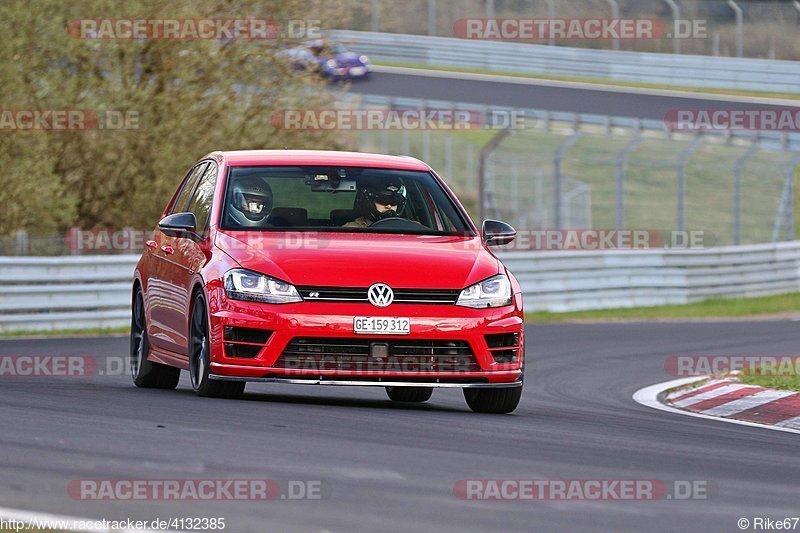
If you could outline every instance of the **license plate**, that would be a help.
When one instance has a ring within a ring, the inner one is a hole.
[[[363,67],[354,67],[349,70],[350,75],[355,76],[360,76],[365,74],[365,70],[367,70]]]
[[[404,335],[410,333],[410,319],[402,317],[354,317],[354,333],[359,334],[400,334]]]

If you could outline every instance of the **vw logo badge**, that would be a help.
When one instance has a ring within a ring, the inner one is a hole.
[[[368,288],[368,301],[377,307],[387,307],[393,302],[394,296],[393,290],[389,286],[384,283],[376,283]]]

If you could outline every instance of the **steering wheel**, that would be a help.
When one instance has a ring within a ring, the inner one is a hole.
[[[387,229],[419,229],[420,225],[417,223],[405,218],[399,217],[391,217],[378,220],[371,224],[370,227],[379,227]]]

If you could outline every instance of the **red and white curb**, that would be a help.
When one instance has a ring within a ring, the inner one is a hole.
[[[668,412],[750,426],[800,434],[800,393],[789,391],[769,389],[753,385],[744,384],[733,378],[710,379],[694,387],[684,387],[704,378],[700,377],[689,377],[649,386],[639,390],[633,396],[634,401],[642,405]],[[677,390],[669,391],[678,387],[682,387]]]

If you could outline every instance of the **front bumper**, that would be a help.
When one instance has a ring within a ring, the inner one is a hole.
[[[524,333],[520,298],[515,298],[514,305],[495,309],[472,309],[451,305],[427,305],[397,304],[381,309],[365,303],[325,302],[303,302],[294,304],[274,305],[233,300],[221,296],[221,310],[211,313],[211,379],[263,382],[349,386],[434,387],[505,387],[521,385],[524,354]],[[382,335],[380,341],[461,341],[469,344],[475,364],[468,370],[448,371],[398,371],[397,367],[378,370],[368,367],[362,370],[342,370],[326,368],[288,367],[277,364],[287,346],[294,338],[331,338],[363,340],[365,336],[353,334],[353,320],[355,316],[409,317],[411,321],[410,335]],[[253,358],[232,357],[224,347],[224,326],[269,330],[274,333]],[[516,333],[519,339],[516,359],[511,362],[497,362],[487,344],[486,335]]]
[[[254,378],[230,376],[215,374],[210,374],[210,378],[216,380],[294,384],[303,384],[337,386],[368,386],[391,387],[415,387],[450,388],[505,388],[522,386],[522,379],[513,382],[483,383],[479,382],[469,383],[430,381],[416,382],[383,380],[351,380],[320,378],[299,379],[295,378]]]

